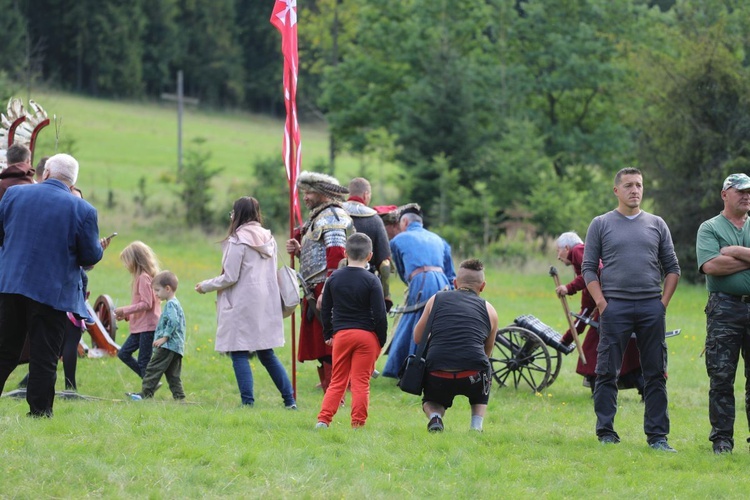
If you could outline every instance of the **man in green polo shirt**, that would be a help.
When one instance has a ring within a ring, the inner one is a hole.
[[[725,207],[719,215],[702,223],[698,231],[696,244],[697,262],[700,272],[705,274],[709,297],[705,311],[707,318],[707,331],[705,357],[707,372],[710,379],[709,400],[709,418],[712,428],[709,436],[716,454],[731,453],[734,444],[733,433],[735,413],[734,381],[741,353],[745,361],[746,393],[746,410],[750,427],[750,338],[750,222],[747,215],[750,210],[750,178],[745,173],[731,175],[724,180],[721,195]]]

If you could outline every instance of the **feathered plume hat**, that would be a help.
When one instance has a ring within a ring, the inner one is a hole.
[[[6,114],[0,114],[0,168],[5,168],[5,151],[15,143],[25,144],[29,147],[32,156],[31,160],[32,164],[36,140],[39,131],[51,123],[45,110],[36,102],[29,100],[29,110],[25,109],[21,100],[17,98],[10,98],[7,105]]]
[[[424,217],[421,207],[418,203],[409,203],[399,207],[399,218],[408,213],[416,214],[420,217]]]
[[[340,185],[337,179],[329,175],[316,172],[304,171],[297,176],[297,188],[304,191],[311,191],[316,192],[333,199],[342,200],[349,192],[348,188]]]

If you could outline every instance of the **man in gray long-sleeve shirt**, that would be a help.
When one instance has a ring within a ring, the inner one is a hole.
[[[600,338],[596,368],[597,380],[594,395],[594,408],[597,416],[596,433],[601,443],[618,443],[620,439],[613,426],[617,408],[617,379],[622,363],[623,353],[631,334],[635,332],[645,382],[644,395],[645,404],[644,431],[651,448],[661,451],[675,452],[667,442],[669,427],[666,384],[667,350],[665,339],[665,311],[678,284],[680,270],[668,227],[661,218],[639,209],[643,193],[642,173],[636,168],[624,168],[615,175],[614,193],[618,200],[618,208],[593,219],[587,232],[582,269],[583,277],[600,313]],[[597,274],[600,258],[603,264],[600,278]]]

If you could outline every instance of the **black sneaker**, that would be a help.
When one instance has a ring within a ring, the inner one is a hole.
[[[600,436],[598,439],[601,444],[617,444],[621,441],[620,440],[616,435],[611,434],[607,434]]]
[[[26,416],[30,418],[38,419],[39,418],[52,418],[53,414],[51,409],[43,412],[33,412],[31,411],[27,412]]]
[[[653,449],[659,451],[673,453],[677,453],[677,451],[669,445],[666,439],[661,439],[648,445]]]
[[[444,426],[442,420],[440,416],[435,416],[430,419],[427,427],[429,432],[433,433],[434,432],[441,432],[444,430]]]
[[[732,454],[732,446],[728,441],[720,440],[713,443],[713,452],[718,455],[725,454]]]

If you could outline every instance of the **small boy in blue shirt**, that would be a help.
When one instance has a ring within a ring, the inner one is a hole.
[[[165,375],[174,399],[179,400],[185,399],[181,378],[182,359],[184,351],[186,324],[183,310],[178,300],[175,296],[178,284],[178,278],[170,271],[162,271],[153,278],[152,287],[159,299],[167,301],[162,310],[154,335],[154,352],[150,360],[143,378],[141,392],[129,394],[133,400],[153,397],[155,391],[160,384],[161,376]]]

